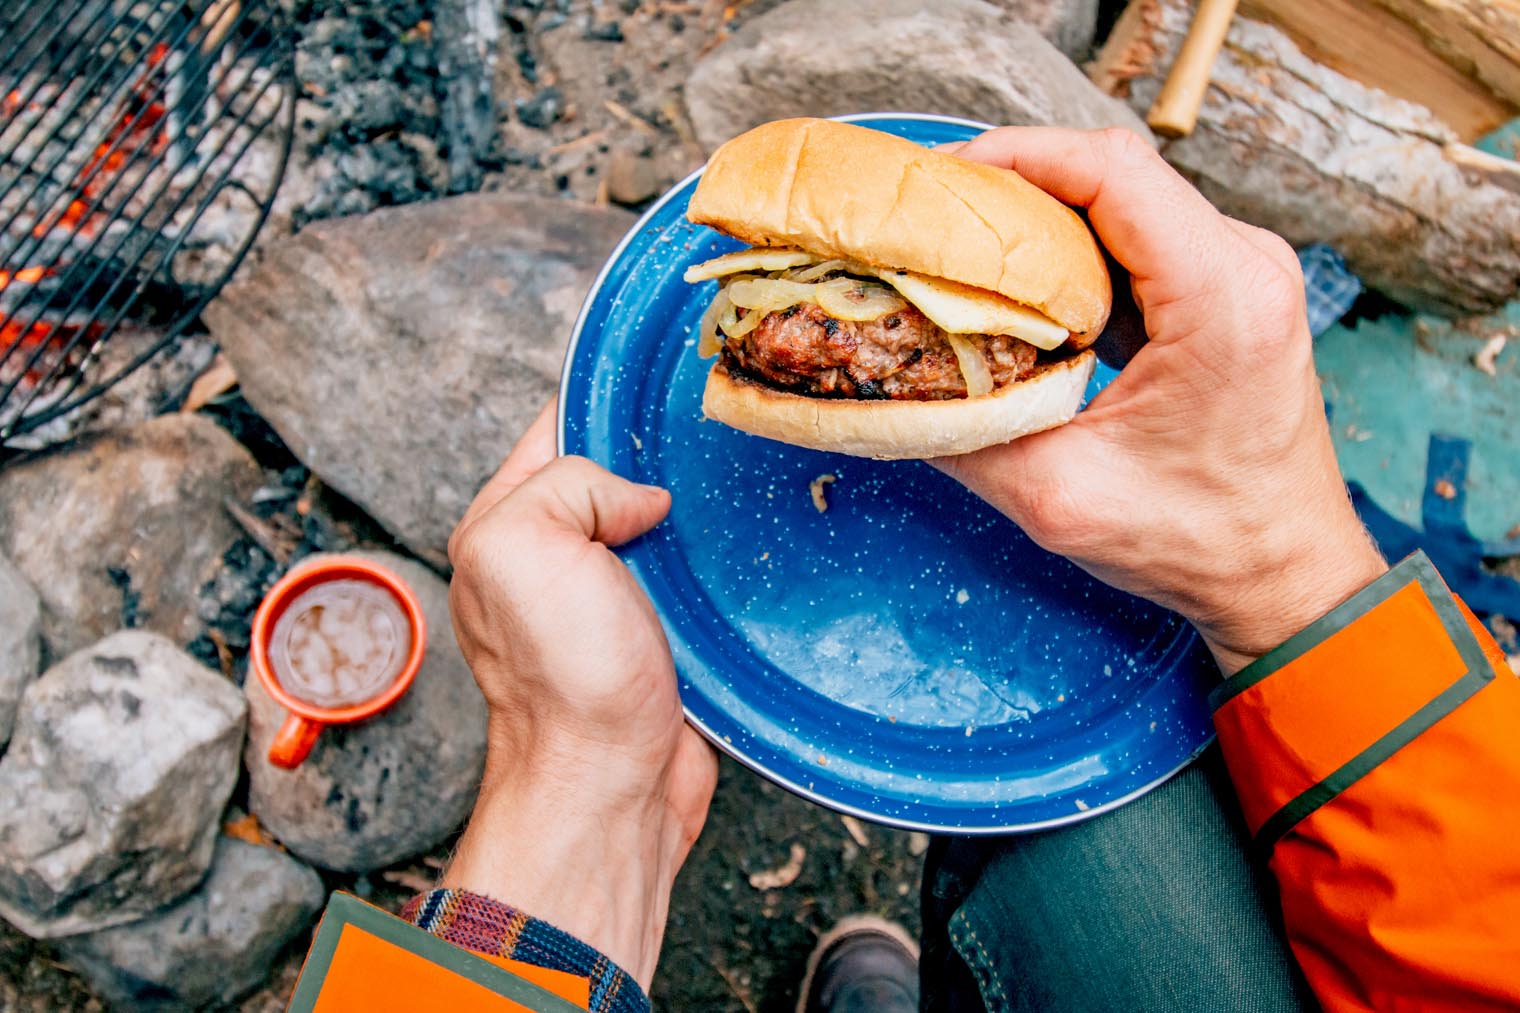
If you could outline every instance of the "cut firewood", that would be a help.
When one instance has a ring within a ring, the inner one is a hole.
[[[1279,26],[1310,58],[1360,82],[1428,108],[1469,142],[1520,114],[1520,0],[1240,0],[1240,14]]]
[[[1277,232],[1296,246],[1319,241],[1335,245],[1366,284],[1413,308],[1456,316],[1491,312],[1513,298],[1520,287],[1520,199],[1466,159],[1453,162],[1447,151],[1461,153],[1455,133],[1426,109],[1361,84],[1309,59],[1278,28],[1237,15],[1213,68],[1212,79],[1192,135],[1164,145],[1163,154],[1226,213]],[[1143,112],[1154,101],[1190,22],[1190,5],[1184,0],[1137,0],[1126,11],[1090,72],[1099,85]]]

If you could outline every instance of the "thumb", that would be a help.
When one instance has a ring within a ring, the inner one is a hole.
[[[669,493],[662,488],[634,483],[616,475],[582,457],[568,456],[556,459],[525,480],[503,503],[503,509],[516,514],[517,521],[529,526],[554,528],[611,546],[622,544],[650,530],[667,515],[671,502]]]
[[[966,487],[1017,524],[1035,540],[1043,545],[1049,520],[1076,494],[1072,486],[1079,478],[1087,455],[1096,449],[1084,446],[1086,434],[1074,422],[1057,428],[956,457],[939,458],[928,462]]]

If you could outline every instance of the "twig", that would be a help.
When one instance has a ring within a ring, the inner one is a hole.
[[[715,958],[708,958],[708,962],[718,974],[734,997],[740,1002],[748,1013],[758,1013],[757,1009],[745,990],[742,990],[729,973]]]
[[[278,563],[283,566],[289,559],[296,546],[282,539],[274,527],[245,508],[233,498],[229,496],[223,498],[223,506],[229,515],[247,535]]]
[[[545,153],[551,156],[558,155],[602,140],[608,132],[606,128],[599,128],[579,137],[548,148]]]
[[[606,99],[603,104],[606,109],[621,121],[647,134],[658,134],[657,128],[622,104],[612,99]]]

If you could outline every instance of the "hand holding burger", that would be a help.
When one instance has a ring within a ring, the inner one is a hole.
[[[956,156],[1012,169],[1069,205],[1086,208],[1098,237],[1128,273],[1150,340],[1108,387],[1068,426],[936,464],[1012,518],[1038,543],[1077,562],[1102,580],[1177,610],[1196,624],[1228,673],[1302,629],[1387,569],[1352,508],[1337,467],[1313,360],[1297,257],[1280,237],[1221,215],[1137,136],[1125,131],[1085,132],[1040,128],[1005,128],[988,132],[960,147]]]

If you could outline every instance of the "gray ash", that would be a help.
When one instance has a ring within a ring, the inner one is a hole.
[[[305,158],[330,162],[336,170],[319,184],[316,193],[295,216],[296,227],[310,220],[418,200],[443,193],[448,180],[439,177],[434,139],[439,130],[438,77],[432,37],[433,1],[424,0],[297,0],[291,13],[298,29],[297,72],[303,98],[298,118]]]

